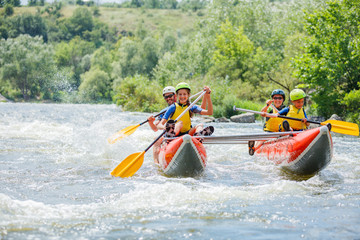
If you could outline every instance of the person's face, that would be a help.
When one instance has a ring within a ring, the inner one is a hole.
[[[187,89],[180,89],[179,91],[178,89],[177,96],[178,98],[180,103],[183,104],[185,104],[189,98],[189,93]]]
[[[279,108],[282,104],[284,100],[282,95],[278,94],[275,94],[273,97],[274,102],[274,106],[277,108]]]
[[[168,105],[170,105],[174,103],[175,101],[176,103],[176,94],[174,93],[166,93],[165,95],[164,93],[164,98]]]
[[[294,106],[298,109],[302,108],[304,104],[304,98],[301,99],[293,101],[292,102]]]

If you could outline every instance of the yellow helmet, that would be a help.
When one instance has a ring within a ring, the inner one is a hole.
[[[306,95],[304,91],[300,89],[295,89],[290,92],[290,97],[291,101],[293,101],[301,99],[306,97]]]
[[[188,83],[184,82],[180,82],[182,83],[177,84],[176,89],[175,87],[176,92],[180,89],[189,89],[190,92],[191,90],[191,89]]]

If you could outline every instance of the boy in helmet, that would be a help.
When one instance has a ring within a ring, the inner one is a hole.
[[[171,127],[174,131],[167,131],[167,136],[178,136],[186,134],[194,135],[195,132],[200,132],[203,126],[199,125],[194,128],[191,125],[191,118],[194,113],[197,113],[203,115],[213,115],[213,109],[212,102],[210,96],[211,91],[209,87],[205,86],[204,89],[206,92],[202,106],[204,105],[204,103],[208,105],[206,110],[204,109],[196,105],[195,105],[176,122],[175,126],[166,126],[167,127]],[[185,111],[190,104],[189,97],[190,97],[191,89],[187,83],[183,82],[177,85],[175,89],[177,95],[178,101],[169,107],[158,126],[159,129],[164,129],[168,119],[176,119],[184,111]],[[212,129],[209,131],[213,131],[213,127]]]
[[[285,98],[285,93],[282,89],[277,89],[272,91],[271,95],[271,99],[270,99],[266,101],[266,105],[262,108],[261,112],[265,112],[261,115],[266,118],[266,123],[265,121],[264,127],[264,131],[271,132],[275,132],[279,131],[279,126],[282,122],[282,118],[272,118],[266,117],[265,113],[278,113],[281,110],[285,108],[284,102]]]
[[[165,109],[161,110],[162,111],[167,110],[170,105],[177,101],[175,88],[172,86],[168,86],[163,89],[163,96],[168,105]],[[162,114],[158,116],[156,120],[154,116],[151,116],[148,118],[148,122],[152,130],[155,132],[158,130],[157,126],[160,122],[164,114]]]
[[[285,108],[278,112],[278,115],[287,115],[285,116],[301,119],[301,121],[287,120],[283,121],[282,126],[283,130],[288,131],[292,130],[299,131],[304,130],[310,125],[307,121],[307,116],[305,111],[303,107],[305,102],[305,99],[306,95],[304,91],[300,89],[295,89],[290,92],[290,99],[292,103],[290,106]]]

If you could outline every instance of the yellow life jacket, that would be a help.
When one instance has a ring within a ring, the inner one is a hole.
[[[301,119],[305,118],[305,113],[303,108],[299,109],[297,109],[294,105],[290,105],[289,107],[289,111],[286,116],[289,117],[291,117]],[[291,128],[293,128],[293,130],[302,130],[307,128],[306,124],[300,121],[291,120],[287,120],[289,123]]]
[[[182,133],[184,133],[190,130],[191,128],[191,123],[190,114],[188,110],[178,121],[182,121],[183,122],[183,126],[181,130],[179,131]],[[183,106],[181,106],[177,103],[175,103],[176,108],[174,114],[169,118],[174,120],[188,107],[187,105]]]
[[[279,125],[282,123],[283,119],[281,118],[268,118],[264,125],[264,131],[274,132],[278,132],[279,130]],[[275,109],[273,109],[273,113],[276,113],[279,112]],[[279,110],[281,110],[280,108]]]

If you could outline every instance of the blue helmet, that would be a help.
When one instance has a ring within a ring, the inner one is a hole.
[[[285,92],[283,90],[279,89],[274,89],[276,90],[273,90],[271,94],[271,98],[273,98],[274,95],[281,95],[285,101]]]

